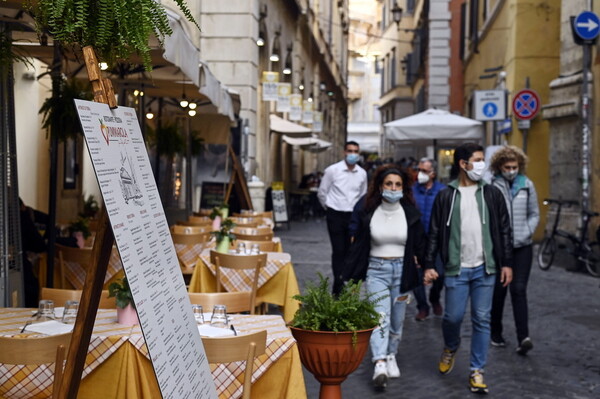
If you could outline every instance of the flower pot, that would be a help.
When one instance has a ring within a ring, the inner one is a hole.
[[[230,242],[230,241],[229,237],[223,237],[223,239],[219,242],[217,244],[216,248],[216,252],[227,254],[229,250]]]
[[[83,248],[85,245],[85,239],[84,235],[82,231],[74,231],[72,234],[72,238],[73,236],[76,240],[78,248]]]
[[[229,208],[227,207],[224,207],[220,208],[220,214],[223,220],[228,218],[229,212]]]
[[[117,323],[127,326],[133,326],[139,324],[139,321],[137,313],[134,307],[130,303],[127,307],[121,308],[117,307]]]
[[[221,218],[220,216],[216,216],[212,223],[212,231],[216,231],[220,230],[221,226]]]
[[[373,329],[357,331],[356,345],[353,344],[353,332],[338,332],[312,331],[291,327],[292,334],[297,341],[302,364],[310,371],[321,384],[319,399],[335,399],[342,398],[341,391],[341,384],[348,376],[357,369],[363,359],[369,344],[369,339]]]

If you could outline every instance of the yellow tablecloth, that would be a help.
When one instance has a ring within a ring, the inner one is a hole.
[[[278,272],[271,277],[262,285],[258,288],[257,297],[257,302],[262,302],[279,305],[282,309],[284,321],[288,322],[292,320],[295,313],[299,307],[299,302],[291,298],[299,292],[299,288],[295,273],[291,261],[281,267]],[[216,292],[216,281],[215,276],[205,262],[202,258],[197,262],[189,286],[189,292]]]
[[[156,398],[160,397],[158,386],[139,327],[125,327],[115,323],[116,313],[110,310],[99,310],[78,395],[81,398],[122,398],[133,399]],[[267,330],[267,353],[257,358],[253,375],[252,398],[306,398],[302,369],[296,344],[281,318],[277,316],[260,316],[232,315],[232,322],[240,333]],[[21,380],[30,379],[28,389],[35,390],[38,384],[48,386],[47,377],[42,377],[36,382],[37,371],[19,372],[15,367],[0,364],[0,394],[4,398],[39,398],[48,397],[48,390],[34,395],[22,393],[10,395],[5,392],[7,388],[12,387]],[[239,376],[244,370],[237,363],[211,365],[213,380],[222,382],[216,385],[222,399],[235,397],[241,394]],[[20,329],[31,316],[32,309],[11,309],[1,308],[0,313],[0,335],[26,338],[35,334],[20,334]]]

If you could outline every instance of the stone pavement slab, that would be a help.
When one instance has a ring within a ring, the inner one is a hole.
[[[528,289],[530,309],[530,333],[535,347],[525,358],[516,354],[516,339],[510,301],[507,297],[504,315],[504,334],[508,344],[506,348],[490,347],[485,377],[490,389],[489,398],[571,398],[575,399],[600,398],[600,280],[583,273],[568,272],[562,267],[553,266],[548,272],[541,271],[534,263]],[[345,399],[385,398],[471,398],[475,395],[468,390],[469,354],[471,324],[468,311],[462,327],[463,344],[457,354],[456,365],[451,374],[442,377],[437,370],[437,362],[443,346],[440,317],[429,317],[424,323],[413,320],[417,310],[413,300],[407,311],[402,342],[397,357],[402,376],[389,382],[385,393],[377,392],[371,386],[372,367],[369,351],[360,367],[341,385]],[[284,250],[291,254],[301,289],[307,280],[317,281],[317,271],[331,277],[331,252],[325,220],[293,222],[290,230],[280,229],[276,233],[282,240]],[[310,373],[305,370],[305,379],[309,398],[318,398],[319,384]]]

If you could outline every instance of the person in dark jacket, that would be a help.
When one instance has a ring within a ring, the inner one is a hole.
[[[490,163],[490,168],[494,176],[492,184],[500,190],[504,196],[509,213],[513,232],[513,279],[509,287],[510,291],[518,345],[517,354],[524,355],[534,347],[529,335],[528,320],[527,285],[531,269],[533,253],[532,246],[532,236],[539,222],[540,217],[536,191],[533,182],[525,176],[525,168],[527,161],[527,157],[520,148],[513,146],[506,146],[497,151],[492,157]],[[504,303],[508,289],[498,282],[495,288],[491,316],[491,342],[493,346],[505,347],[506,343],[502,335],[503,328],[502,321]]]
[[[439,277],[434,265],[437,254],[441,255],[445,273],[445,310],[442,323],[444,347],[438,367],[441,374],[447,374],[452,371],[456,352],[461,342],[460,333],[461,324],[470,298],[472,329],[469,385],[473,393],[488,393],[488,387],[484,381],[483,372],[486,363],[490,337],[490,317],[496,273],[500,273],[500,282],[506,287],[512,279],[512,240],[509,216],[503,195],[497,188],[487,184],[482,178],[485,167],[483,147],[473,143],[465,143],[455,149],[451,176],[455,178],[436,198],[432,211],[428,245],[425,258],[425,285]]]
[[[423,260],[426,238],[420,218],[420,214],[414,205],[410,178],[407,172],[400,170],[394,165],[383,165],[376,170],[367,194],[356,205],[351,219],[350,232],[352,241],[346,263],[345,279],[362,279],[366,276],[366,291],[374,298],[382,298],[376,304],[377,311],[381,314],[380,326],[371,334],[370,343],[372,354],[372,360],[375,365],[373,382],[377,388],[384,389],[389,378],[399,378],[400,372],[395,357],[401,339],[407,301],[409,297],[408,292],[420,284],[414,259]]]
[[[413,193],[416,205],[421,214],[421,219],[426,233],[428,233],[430,221],[431,211],[433,207],[433,203],[438,193],[447,186],[437,181],[437,162],[429,158],[422,158],[419,162],[417,180],[413,187]],[[437,280],[433,282],[429,295],[429,300],[436,316],[442,316],[443,309],[440,303],[440,296],[443,286],[443,271],[439,255],[436,262],[436,269],[440,276]],[[426,291],[424,285],[419,285],[414,291],[418,312],[415,318],[418,321],[425,321],[429,314],[429,305],[427,301]],[[423,274],[422,268],[418,268],[421,275]]]

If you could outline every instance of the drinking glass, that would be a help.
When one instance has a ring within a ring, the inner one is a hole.
[[[39,302],[39,306],[37,316],[37,320],[40,321],[54,320],[55,319],[54,310],[54,302],[51,300],[40,300]]]
[[[195,319],[197,324],[199,325],[204,324],[203,307],[200,305],[192,305],[192,307]]]
[[[237,248],[237,253],[243,255],[247,254],[246,253],[246,248],[245,243],[241,242],[239,242]]]
[[[226,309],[226,305],[215,305],[213,309],[211,320],[211,326],[215,327],[224,328],[228,328],[228,322]]]
[[[62,320],[63,323],[68,324],[74,324],[76,320],[78,311],[79,303],[78,301],[70,300],[65,302],[64,310]]]
[[[254,255],[258,255],[260,252],[260,248],[259,244],[254,243],[251,247],[251,254]]]

